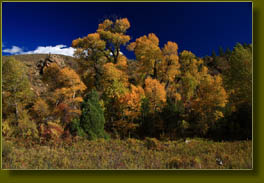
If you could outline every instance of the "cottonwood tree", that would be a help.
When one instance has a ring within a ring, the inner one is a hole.
[[[102,74],[102,67],[105,63],[110,62],[116,64],[122,55],[120,50],[122,45],[124,46],[130,41],[130,36],[126,35],[126,31],[130,26],[128,19],[124,18],[122,19],[118,19],[114,21],[107,19],[100,23],[96,32],[89,34],[85,37],[76,39],[72,43],[72,47],[76,48],[75,56],[80,59],[81,66],[87,66],[82,68],[89,69],[92,71],[87,75],[89,75],[88,79],[94,78],[94,86],[99,89],[100,78]]]
[[[28,113],[28,109],[26,109],[27,105],[32,104],[34,100],[34,94],[31,89],[31,85],[28,78],[27,73],[27,69],[25,65],[21,62],[16,60],[12,57],[9,57],[3,64],[3,83],[2,87],[3,91],[2,93],[3,97],[3,127],[4,135],[6,134],[23,137],[27,137],[29,136],[33,137],[37,137],[37,131],[35,122],[31,120],[30,116]]]
[[[145,93],[143,88],[140,86],[135,86],[131,84],[130,89],[126,91],[126,92],[120,99],[120,108],[122,111],[122,117],[117,121],[116,121],[114,125],[117,130],[121,135],[123,137],[130,137],[131,133],[135,132],[135,130],[139,127],[139,123],[138,121],[140,118],[141,113],[142,101],[145,97]]]
[[[141,73],[140,77],[138,82],[142,84],[147,77],[150,76],[155,79],[157,79],[158,75],[158,65],[161,63],[162,59],[162,52],[159,46],[159,40],[157,36],[153,33],[151,33],[147,36],[145,35],[141,37],[136,39],[136,41],[129,44],[127,48],[131,51],[134,51],[136,58],[136,59],[139,63],[138,71],[137,72]]]
[[[78,74],[74,70],[67,67],[61,68],[55,63],[51,63],[49,67],[45,68],[43,77],[46,82],[49,83],[50,88],[49,88],[52,95],[48,97],[49,101],[52,105],[52,111],[55,116],[59,117],[61,124],[67,132],[69,127],[69,123],[71,122],[73,118],[81,114],[80,105],[83,101],[82,94],[87,88],[80,78]]]
[[[28,78],[27,73],[27,69],[25,65],[21,62],[16,60],[13,57],[9,57],[3,64],[3,68],[2,72],[3,78],[3,82],[2,86],[3,92],[3,115],[6,116],[10,112],[15,114],[16,120],[19,117],[18,104],[20,104],[24,106],[33,101],[34,94],[31,89],[31,85]]]
[[[181,72],[180,89],[180,93],[182,97],[182,101],[184,105],[185,111],[189,116],[187,120],[190,122],[192,127],[194,131],[198,132],[197,135],[205,135],[210,127],[212,127],[217,120],[224,117],[222,111],[221,111],[225,106],[228,100],[228,96],[223,86],[222,79],[221,75],[211,76],[208,72],[208,68],[204,64],[202,59],[198,59],[194,54],[188,51],[184,51],[180,54]]]
[[[112,129],[115,122],[120,120],[123,119],[123,109],[122,100],[124,96],[128,90],[129,83],[128,82],[128,78],[127,74],[123,71],[119,69],[117,64],[109,63],[108,63],[104,65],[104,66],[102,78],[103,78],[102,83],[101,83],[103,87],[103,95],[102,95],[106,109],[105,114],[107,121],[107,128]]]
[[[169,83],[170,83],[174,82],[175,78],[180,75],[180,66],[178,54],[178,47],[177,43],[169,41],[165,45],[163,49],[162,48],[163,59],[161,63],[159,71],[160,75],[161,82],[162,82],[166,83],[166,87],[168,87]]]

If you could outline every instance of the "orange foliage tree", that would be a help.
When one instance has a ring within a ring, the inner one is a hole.
[[[178,56],[178,44],[169,40],[162,49],[159,46],[159,38],[153,33],[139,37],[127,46],[127,50],[134,51],[136,58],[135,62],[128,62],[126,57],[120,51],[121,46],[125,46],[130,41],[130,37],[126,33],[130,26],[129,21],[125,18],[112,21],[107,19],[100,23],[96,32],[89,34],[85,37],[76,39],[72,42],[72,46],[76,49],[75,55],[79,58],[83,59],[86,66],[84,70],[89,70],[90,77],[89,81],[95,81],[94,84],[100,96],[103,96],[103,101],[105,109],[105,115],[108,124],[117,124],[116,126],[124,131],[128,131],[133,128],[128,126],[139,120],[140,117],[144,116],[142,112],[147,108],[148,113],[155,117],[159,124],[163,123],[159,115],[168,102],[168,100],[174,105],[180,105],[185,110],[181,110],[182,115],[173,115],[176,116],[181,116],[186,123],[193,121],[191,127],[199,129],[201,134],[205,134],[211,125],[210,121],[216,121],[224,115],[220,112],[227,101],[227,95],[222,85],[221,75],[213,76],[208,73],[208,69],[205,65],[202,59],[198,58],[192,53],[185,50]],[[214,104],[212,101],[218,101]],[[134,82],[130,82],[132,78]]]
[[[179,76],[180,72],[180,67],[178,53],[178,47],[177,43],[169,41],[167,43],[162,50],[163,55],[163,59],[160,66],[159,73],[159,78],[161,78],[161,82],[166,82],[166,86],[168,86],[168,84],[174,82],[176,76]]]
[[[145,93],[142,87],[140,86],[135,86],[131,84],[130,86],[130,90],[125,93],[120,99],[120,104],[122,112],[122,118],[115,123],[115,126],[120,134],[124,137],[125,136],[130,136],[131,132],[134,132],[139,125],[137,121],[140,117],[141,113],[142,101],[145,97]]]
[[[153,33],[151,33],[147,35],[149,36],[143,36],[139,38],[134,42],[130,43],[127,48],[131,51],[135,51],[134,52],[136,56],[136,59],[139,63],[139,67],[137,72],[141,73],[139,80],[139,82],[145,81],[144,80],[147,76],[151,76],[156,79],[157,79],[158,73],[158,66],[160,63],[162,59],[162,52],[160,48],[159,47],[159,40],[157,36]]]
[[[197,89],[196,95],[193,100],[191,104],[191,107],[194,113],[198,117],[198,121],[196,129],[199,130],[200,134],[203,135],[208,131],[208,128],[213,126],[217,120],[223,117],[224,117],[222,112],[221,109],[226,106],[228,96],[224,88],[223,89],[222,79],[219,75],[215,76],[212,76],[208,74],[206,74],[200,81],[200,83]]]
[[[106,108],[105,115],[107,120],[107,124],[108,128],[112,129],[114,124],[118,121],[123,120],[123,113],[122,100],[124,96],[128,90],[128,86],[129,86],[127,74],[123,71],[119,69],[118,68],[118,64],[108,63],[104,65],[103,75],[102,78],[103,94],[104,104]]]
[[[81,95],[84,90],[86,90],[86,86],[81,80],[78,74],[73,70],[67,67],[61,69],[55,62],[48,67],[44,69],[44,78],[47,83],[49,83],[52,95],[48,97],[53,109],[53,114],[59,118],[63,127],[68,130],[69,123],[71,122],[72,118],[81,114],[80,108],[80,104],[83,100]]]
[[[146,97],[148,98],[150,107],[150,111],[153,113],[156,111],[161,111],[166,102],[166,92],[164,84],[161,84],[158,80],[148,77],[145,81],[145,89],[144,87]]]
[[[223,113],[221,111],[226,104],[228,96],[223,86],[222,79],[220,75],[213,76],[208,73],[208,68],[204,64],[202,59],[198,59],[194,54],[188,51],[184,50],[180,55],[181,71],[181,78],[179,81],[179,91],[181,95],[185,110],[187,113],[189,122],[190,122],[193,129],[200,135],[205,135],[210,127],[212,127],[217,120],[223,117]]]
[[[92,85],[96,87],[96,89],[100,89],[100,80],[102,75],[102,71],[103,65],[107,62],[111,62],[115,64],[120,60],[121,53],[120,49],[122,45],[126,45],[126,43],[130,40],[130,36],[126,35],[126,31],[130,26],[128,19],[124,18],[122,19],[118,19],[114,21],[107,19],[100,23],[96,32],[89,34],[85,37],[76,39],[72,41],[72,47],[76,48],[75,55],[79,59],[79,63],[80,63],[83,69],[81,70],[82,74],[86,72],[86,79],[94,81]],[[90,70],[90,72],[86,71]]]

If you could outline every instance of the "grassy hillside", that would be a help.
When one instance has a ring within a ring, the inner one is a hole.
[[[91,141],[83,139],[76,140],[78,141],[59,144],[51,146],[44,145],[36,145],[32,146],[24,143],[14,143],[10,140],[5,140],[3,146],[3,162],[2,164],[4,169],[252,169],[252,141],[216,142],[197,139],[192,139],[188,142],[178,141],[161,141],[149,138],[143,141],[134,139],[120,140],[113,140],[108,141],[101,139],[95,141]]]
[[[13,57],[17,60],[19,60],[29,65],[29,64],[33,65],[39,61],[40,60],[44,60],[47,56],[48,58],[48,54],[24,54],[22,55],[12,55],[12,57]],[[62,55],[56,54],[52,54],[52,55],[63,58],[67,64],[68,63],[69,63],[73,61],[74,59],[73,57]],[[9,57],[11,56],[3,56],[2,59],[3,57],[3,62]]]
[[[18,61],[20,61],[24,63],[28,70],[28,76],[32,86],[32,89],[36,95],[37,96],[41,96],[42,98],[45,94],[46,95],[47,90],[47,86],[43,83],[41,76],[37,67],[37,65],[42,59],[43,61],[50,55],[48,54],[26,54],[22,55],[3,56],[3,64],[8,58],[13,57]],[[63,55],[56,54],[52,54],[51,57],[56,60],[62,61],[65,65],[70,67],[74,69],[74,70],[78,70],[78,65],[74,57],[67,56]]]

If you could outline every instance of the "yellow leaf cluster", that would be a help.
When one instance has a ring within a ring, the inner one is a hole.
[[[130,27],[130,23],[129,23],[128,19],[124,18],[125,19],[119,19],[114,22],[111,22],[113,21],[106,19],[103,23],[99,24],[97,31],[100,35],[101,39],[109,41],[115,45],[124,45],[130,40],[130,36],[126,35],[125,34],[126,30]]]
[[[115,29],[117,32],[121,32],[125,33],[127,30],[128,29],[130,28],[130,23],[127,18],[123,18],[121,19],[117,19],[115,23]]]
[[[118,65],[110,62],[111,63],[106,63],[103,67],[103,75],[102,84],[104,88],[103,90],[107,97],[118,100],[115,102],[119,103],[120,97],[121,99],[126,92],[128,87],[128,77],[126,73],[127,72],[121,71],[123,70],[118,69]]]
[[[141,110],[141,102],[144,97],[145,97],[145,93],[142,87],[138,86],[131,85],[131,91],[126,93],[122,99],[121,99],[125,109],[124,110],[125,116],[126,116],[132,121],[137,118],[140,114]]]
[[[80,107],[80,103],[84,101],[81,95],[87,87],[82,81],[77,73],[72,69],[68,67],[60,68],[56,63],[52,63],[44,72],[44,77],[48,77],[47,81],[52,84],[49,85],[53,95],[48,97],[51,104],[52,104],[51,109],[54,114],[61,119],[62,124],[69,122],[73,116],[81,114]],[[40,101],[34,105],[39,105],[34,108],[39,110],[40,106],[44,106],[43,102]]]
[[[150,107],[153,111],[152,112],[161,110],[164,105],[166,102],[166,92],[164,84],[161,84],[158,80],[148,77],[145,81],[145,94],[148,99],[149,99]]]
[[[33,111],[40,117],[44,117],[48,115],[49,113],[49,108],[48,104],[42,99],[40,98],[34,103],[33,107]]]
[[[177,43],[169,41],[164,47],[162,51],[163,53],[163,57],[162,62],[159,69],[160,76],[162,81],[166,81],[173,82],[176,76],[180,74],[180,67],[178,53],[178,47]]]
[[[228,101],[228,96],[225,90],[222,85],[222,79],[219,75],[213,76],[212,76],[208,74],[201,80],[197,94],[196,98],[193,103],[193,109],[198,113],[205,115],[212,113],[214,113],[217,107],[225,107],[225,106]],[[218,116],[222,116],[220,114],[219,112],[216,114],[219,114]]]
[[[151,33],[147,36],[145,35],[139,38],[134,42],[129,45],[128,44],[128,49],[134,52],[138,61],[140,65],[139,72],[149,74],[153,74],[153,70],[155,66],[162,58],[162,53],[160,48],[159,47],[159,40],[157,36],[153,33]]]
[[[122,70],[126,70],[128,66],[127,63],[127,58],[123,55],[119,55],[116,65],[117,67],[118,68]]]
[[[106,85],[111,85],[114,80],[118,81],[119,82],[124,83],[125,86],[127,86],[128,82],[128,78],[126,73],[116,67],[119,66],[120,66],[122,62],[118,64],[117,65],[112,63],[106,63],[103,67],[104,70],[103,75],[103,83]]]
[[[79,76],[74,70],[67,67],[66,67],[62,69],[57,77],[57,80],[62,83],[64,87],[69,87],[74,91],[84,91],[86,88],[85,84],[82,82]]]

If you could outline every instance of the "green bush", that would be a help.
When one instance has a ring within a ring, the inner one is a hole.
[[[70,131],[73,136],[77,136],[84,137],[86,136],[86,134],[80,124],[80,119],[76,118],[74,119],[73,119],[70,125]]]
[[[80,125],[85,133],[87,134],[88,139],[93,140],[100,138],[108,139],[110,137],[109,136],[104,130],[105,119],[103,110],[99,102],[99,97],[96,91],[92,90],[85,98],[83,103],[82,106],[82,114],[80,120]]]

